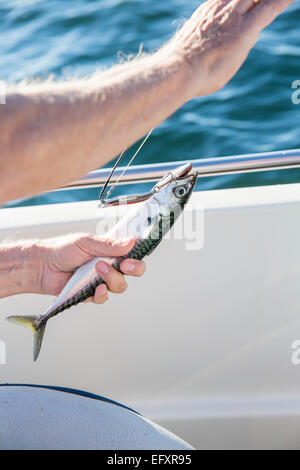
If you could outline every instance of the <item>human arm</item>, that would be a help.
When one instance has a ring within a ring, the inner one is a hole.
[[[0,243],[0,298],[23,293],[35,293],[53,295],[58,295],[70,278],[77,267],[89,261],[96,256],[122,256],[127,254],[133,246],[135,242],[134,238],[126,240],[112,240],[86,234],[76,234],[45,240],[37,240],[21,241],[14,243]],[[98,273],[105,282],[110,291],[116,293],[122,293],[126,290],[127,284],[123,275],[104,262],[99,262],[96,267]],[[141,276],[146,268],[142,261],[126,259],[121,262],[121,271],[126,274],[136,276]],[[100,304],[107,300],[108,293],[105,285],[100,285],[96,290],[93,302]]]
[[[255,43],[261,30],[274,20],[276,16],[289,6],[292,0],[261,0],[257,4],[252,0],[209,0],[202,4],[171,40],[155,53],[115,67],[107,71],[98,73],[87,80],[76,80],[63,83],[54,82],[37,85],[19,86],[8,94],[5,105],[0,106],[1,131],[0,136],[0,204],[8,200],[27,196],[63,185],[104,164],[141,137],[150,129],[156,126],[186,102],[197,96],[209,94],[223,87],[234,75],[246,58],[249,51]]]

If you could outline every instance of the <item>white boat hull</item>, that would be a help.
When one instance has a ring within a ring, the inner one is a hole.
[[[6,315],[35,314],[43,313],[53,298],[29,294],[0,300],[0,339],[6,347],[6,364],[0,364],[0,382],[47,384],[82,389],[126,404],[175,433],[197,448],[256,448],[300,448],[300,356],[296,352],[300,345],[300,307],[299,292],[300,270],[300,184],[288,185],[194,193],[186,212],[194,211],[204,223],[204,244],[202,249],[186,251],[186,239],[163,241],[153,255],[146,259],[147,271],[142,279],[129,278],[129,290],[121,296],[111,294],[109,303],[99,306],[84,304],[65,312],[49,322],[43,344],[43,349],[37,363],[32,362],[32,333],[5,321]],[[100,213],[95,202],[75,203],[0,210],[0,238],[50,237],[69,232],[95,232]]]

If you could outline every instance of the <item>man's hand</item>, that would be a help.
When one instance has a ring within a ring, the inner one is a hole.
[[[58,295],[72,275],[76,268],[96,257],[113,257],[126,255],[133,247],[135,242],[134,238],[126,240],[112,240],[85,234],[76,234],[35,242],[25,242],[16,246],[0,246],[0,297],[23,293],[36,293],[54,295]],[[124,276],[106,263],[102,261],[96,265],[97,272],[106,283],[108,288],[104,285],[98,286],[94,296],[91,300],[100,305],[108,299],[107,289],[115,293],[122,293],[126,290],[127,286]],[[121,264],[121,271],[125,274],[136,276],[141,276],[145,270],[145,264],[141,261],[130,259],[124,259]]]
[[[260,32],[295,0],[209,0],[200,6],[166,47],[172,49],[174,54],[180,53],[190,68],[189,79],[190,84],[189,99],[199,95],[207,95],[223,88],[229,80],[233,77],[245,60],[249,52],[256,42]]]

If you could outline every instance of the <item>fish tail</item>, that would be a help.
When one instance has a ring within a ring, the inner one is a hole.
[[[34,336],[33,341],[34,339],[33,346],[33,358],[35,362],[40,351],[43,338],[46,325],[46,323],[36,327],[35,323],[38,317],[39,316],[10,316],[6,318],[9,321],[23,326],[28,327],[32,330]]]

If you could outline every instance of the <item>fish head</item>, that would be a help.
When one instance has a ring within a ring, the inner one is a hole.
[[[177,168],[170,173],[171,176],[167,182],[165,176],[156,186],[156,192],[153,197],[155,202],[159,204],[160,214],[167,216],[171,212],[175,214],[175,215],[181,213],[189,199],[194,189],[197,179],[197,173],[191,172],[192,168],[191,163]]]

